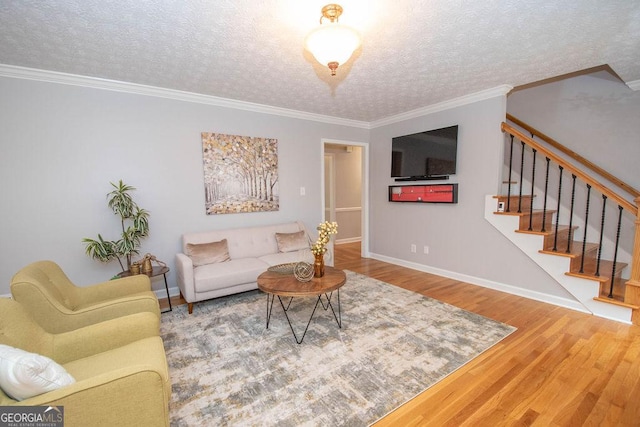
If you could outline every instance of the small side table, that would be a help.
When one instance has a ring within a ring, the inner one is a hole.
[[[146,274],[150,279],[159,275],[163,275],[164,280],[165,288],[167,295],[169,306],[169,310],[160,311],[164,313],[172,311],[172,306],[168,288],[168,282],[167,284],[166,274],[171,270],[165,266],[153,266],[151,273],[139,273],[142,274]],[[121,278],[126,277],[132,276],[131,271],[126,271],[118,274],[117,276]]]

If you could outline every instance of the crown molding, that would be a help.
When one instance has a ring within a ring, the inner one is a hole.
[[[371,129],[434,113],[507,94],[514,88],[508,85],[503,85],[432,105],[371,122],[367,122],[317,114],[260,104],[201,94],[119,81],[24,67],[0,64],[0,77],[6,77],[85,87],[175,100],[253,112],[351,127],[366,129]],[[634,90],[640,89],[640,81],[626,83]]]
[[[500,96],[506,96],[513,88],[513,86],[507,85],[502,85],[496,87],[438,103],[429,106],[423,107],[369,123],[371,129],[407,120],[466,105]]]
[[[633,81],[625,82],[626,85],[633,90],[636,91],[640,90],[640,80],[637,80]]]
[[[367,129],[371,128],[369,122],[360,121],[311,113],[254,103],[201,94],[138,84],[112,80],[37,69],[0,64],[0,77],[5,77],[32,80],[77,86],[163,98],[187,102],[197,103],[240,110],[332,124]]]

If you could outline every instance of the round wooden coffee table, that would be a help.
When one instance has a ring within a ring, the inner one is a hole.
[[[301,345],[318,306],[319,303],[326,312],[330,307],[340,329],[342,324],[341,317],[339,290],[346,282],[345,272],[326,265],[324,277],[314,278],[308,282],[299,282],[293,274],[282,274],[277,272],[267,271],[258,276],[257,280],[258,288],[267,294],[267,314],[266,327],[268,330],[275,298],[277,297],[297,343]],[[305,329],[299,340],[287,313],[294,297],[309,297],[312,296],[317,297],[315,305]],[[331,300],[334,291],[337,295],[337,315]],[[290,298],[285,307],[282,298]]]

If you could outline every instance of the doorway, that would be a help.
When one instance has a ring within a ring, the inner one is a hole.
[[[339,244],[360,242],[362,256],[365,257],[368,253],[368,158],[368,144],[347,141],[323,140],[323,207],[323,216],[325,220],[339,222],[339,231],[335,244]]]

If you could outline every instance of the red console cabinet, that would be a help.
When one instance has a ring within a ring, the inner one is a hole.
[[[433,184],[429,185],[416,185],[394,186],[389,186],[389,201],[394,202],[438,203],[457,203],[458,189],[458,184]]]

